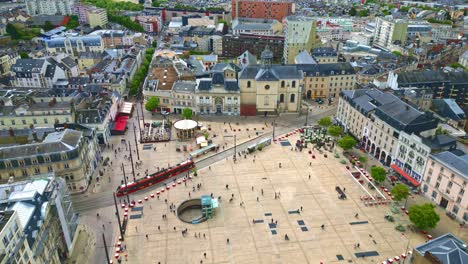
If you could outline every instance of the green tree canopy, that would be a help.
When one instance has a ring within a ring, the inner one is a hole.
[[[361,17],[365,17],[369,16],[369,10],[367,9],[363,9],[359,11],[359,16]]]
[[[45,21],[43,28],[46,32],[47,31],[54,29],[56,27],[50,22],[52,21]]]
[[[182,111],[182,117],[185,119],[192,119],[193,113],[191,109],[186,107],[186,109],[185,107]]]
[[[352,137],[348,135],[343,137],[339,140],[338,141],[338,145],[345,150],[348,150],[353,148],[357,143],[357,141]]]
[[[414,205],[410,207],[409,212],[409,217],[411,222],[418,228],[422,230],[425,230],[435,228],[437,224],[440,220],[440,216],[434,211],[435,207],[434,205],[430,203],[425,203],[427,204],[418,205]]]
[[[323,127],[328,127],[332,125],[332,122],[330,117],[324,117],[322,118],[318,121],[318,124]]]
[[[330,134],[332,136],[336,138],[337,137],[341,136],[343,132],[342,128],[339,126],[331,126],[329,127],[328,128],[328,134]]]
[[[22,51],[20,52],[19,53],[21,59],[26,59],[30,58],[27,52]]]
[[[368,159],[366,156],[360,156],[358,159],[358,161],[362,163],[366,163]]]
[[[152,44],[152,45],[153,48],[157,48],[157,44],[158,46],[157,41],[153,41]]]
[[[379,183],[381,183],[385,180],[386,176],[386,172],[384,168],[379,166],[375,167],[371,167],[371,175],[374,180]]]
[[[348,15],[349,14],[351,16],[356,16],[357,15],[357,11],[355,7],[353,6],[349,11]]]
[[[399,183],[395,185],[391,191],[391,193],[394,197],[394,200],[399,201],[401,201],[405,199],[409,196],[409,190],[407,186],[401,183]]]
[[[145,105],[145,109],[152,112],[156,110],[159,106],[159,102],[160,102],[159,98],[155,96],[151,96],[147,101]]]

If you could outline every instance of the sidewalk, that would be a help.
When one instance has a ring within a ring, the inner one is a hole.
[[[78,225],[77,237],[75,238],[76,242],[74,246],[72,254],[66,259],[66,264],[85,263],[91,263],[90,257],[94,255],[96,247],[96,238],[91,230],[85,225]]]

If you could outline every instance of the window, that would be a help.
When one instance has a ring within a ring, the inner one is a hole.
[[[437,192],[435,191],[432,192],[432,197],[435,198],[437,198]]]
[[[284,88],[285,86],[285,81],[281,81],[281,88]]]
[[[35,169],[34,167],[34,170],[35,174],[39,174],[40,173],[40,169],[36,167]]]
[[[465,189],[460,189],[459,194],[459,195],[463,195],[465,191],[463,190]]]
[[[284,94],[280,94],[280,103],[284,103]]]
[[[265,96],[264,101],[264,105],[269,105],[269,96]]]
[[[48,167],[48,172],[52,172],[53,170],[52,166],[50,164]]]
[[[65,169],[68,169],[69,168],[69,164],[67,163],[65,163],[64,166]]]
[[[458,207],[454,205],[452,211],[454,214],[457,214],[459,210],[459,208]]]
[[[447,188],[451,188],[453,184],[452,182],[449,182],[447,186]]]
[[[449,194],[450,194],[450,189],[446,189],[446,193]]]
[[[25,125],[26,125],[26,120],[22,120],[22,124]]]
[[[295,102],[295,94],[291,94],[290,98],[290,102],[293,103]]]
[[[247,88],[251,88],[251,81],[247,81]]]
[[[428,186],[426,185],[424,185],[423,190],[423,191],[425,194],[428,190]]]
[[[435,186],[435,188],[439,188],[440,184],[438,181]]]
[[[25,164],[24,160],[18,160],[19,165],[21,166],[25,166]]]
[[[48,119],[46,118],[44,118],[44,123],[47,124],[48,124]]]
[[[13,125],[17,124],[15,122],[15,120],[11,120],[11,124]]]
[[[430,183],[431,178],[429,177],[427,177],[426,180],[427,183]]]
[[[35,119],[33,119],[33,124],[37,124],[37,120]]]
[[[38,164],[38,160],[35,158],[31,158],[32,165],[33,164]]]
[[[51,161],[50,156],[44,156],[45,163],[46,162],[50,162]]]
[[[461,197],[457,197],[456,203],[460,204],[462,199]]]
[[[295,88],[296,86],[296,81],[292,81],[292,88]]]
[[[265,87],[265,91],[266,90],[270,89],[270,86],[269,85],[265,85],[264,89]]]
[[[22,176],[24,177],[28,176],[27,170],[22,170]]]

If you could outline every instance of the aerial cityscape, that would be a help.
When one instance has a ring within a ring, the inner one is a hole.
[[[335,263],[468,264],[468,115],[468,2],[464,0],[309,0],[1,0],[0,11],[0,264],[150,263],[155,264],[239,263],[324,264]]]

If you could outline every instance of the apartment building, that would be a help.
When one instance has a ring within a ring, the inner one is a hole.
[[[293,64],[296,56],[301,52],[305,50],[309,52],[315,47],[320,44],[320,42],[317,37],[316,30],[316,21],[308,17],[302,16],[288,16],[284,21],[284,28],[285,36],[283,56],[283,62],[287,64]]]
[[[95,35],[89,35],[87,36],[65,37],[61,37],[48,40],[45,41],[46,46],[46,50],[49,54],[53,54],[64,53],[71,56],[76,57],[78,56],[80,52],[104,52],[104,43],[101,36]]]
[[[161,29],[162,25],[161,18],[158,16],[138,16],[135,18],[135,22],[139,23],[143,28],[145,32],[150,33],[158,33]]]
[[[17,51],[13,50],[8,50],[0,52],[0,75],[6,74],[10,72],[11,66],[15,64],[16,62],[16,60],[20,59],[19,53]]]
[[[311,53],[311,56],[319,63],[334,63],[338,62],[338,55],[336,51],[333,47],[321,47],[317,48],[314,48]]]
[[[173,100],[172,107],[173,107],[172,111],[177,114],[181,114],[184,108],[188,108],[192,110],[192,114],[196,112],[195,97],[195,90],[198,84],[194,81],[178,81],[173,84],[172,92],[172,96]]]
[[[96,139],[95,131],[90,132],[86,138],[83,132],[69,129],[48,134],[42,142],[1,148],[0,151],[0,181],[8,181],[27,178],[45,173],[49,173],[54,172],[56,177],[60,177],[66,180],[67,187],[70,192],[82,192],[86,190],[91,179],[92,174],[97,166],[97,161],[100,155],[100,151]]]
[[[285,38],[281,36],[270,36],[248,35],[241,35],[237,36],[231,35],[224,35],[222,42],[222,56],[231,58],[240,56],[242,54],[247,51],[254,55],[259,56],[264,49],[268,46],[273,53],[273,57],[274,61],[279,62],[283,59],[284,45]]]
[[[261,58],[262,64],[258,65],[252,65],[246,66],[240,74],[239,83],[241,94],[241,115],[255,115],[258,113],[262,113],[295,112],[300,110],[302,90],[303,71],[299,69],[296,65],[272,65],[273,53],[267,48],[261,54]]]
[[[322,64],[308,64],[296,65],[304,72],[303,89],[303,95],[308,99],[313,99],[320,98],[333,100],[338,98],[341,91],[348,90],[354,90],[356,82],[356,72],[350,63],[324,63]]]
[[[11,70],[14,76],[11,82],[13,86],[21,87],[42,88],[52,88],[53,85],[58,79],[62,79],[66,77],[66,74],[64,70],[51,60],[43,58],[45,59],[17,59],[15,63],[11,66]]]
[[[108,22],[107,11],[104,9],[95,7],[95,6],[86,5],[82,3],[76,3],[73,7],[72,9],[74,14],[77,14],[80,23],[86,24],[90,25],[91,29],[98,26],[102,28],[106,26]]]
[[[468,155],[464,153],[457,153],[446,151],[439,153],[430,155],[427,169],[423,179],[422,188],[424,195],[443,208],[448,212],[453,213],[459,221],[468,221],[468,192],[466,192],[468,179]]]
[[[72,14],[72,7],[74,3],[74,0],[26,0],[25,2],[28,15],[32,16],[41,15],[68,15]]]
[[[408,27],[408,21],[401,19],[394,19],[386,17],[376,17],[376,23],[374,33],[373,45],[379,48],[389,51],[391,46],[394,44],[402,44],[406,43]]]
[[[360,145],[362,149],[370,153],[378,160],[389,167],[395,159],[399,142],[401,131],[410,134],[418,134],[422,132],[436,129],[438,121],[430,114],[422,112],[405,103],[392,94],[383,92],[375,89],[361,89],[352,91],[341,91],[337,112],[335,117],[336,121],[344,127],[344,130],[350,133],[360,140]]]
[[[292,15],[295,11],[295,6],[294,1],[286,0],[232,0],[231,4],[232,10],[231,14],[233,19],[240,17],[248,18],[269,19],[273,19],[281,21],[286,17]]]
[[[72,246],[76,233],[78,221],[78,216],[73,210],[69,194],[63,179],[54,178],[53,173],[41,175],[42,179],[0,185],[1,209],[0,228],[1,226],[0,236],[2,240],[0,247],[0,263],[30,263],[34,264],[51,263],[62,263],[64,256],[71,254]]]

